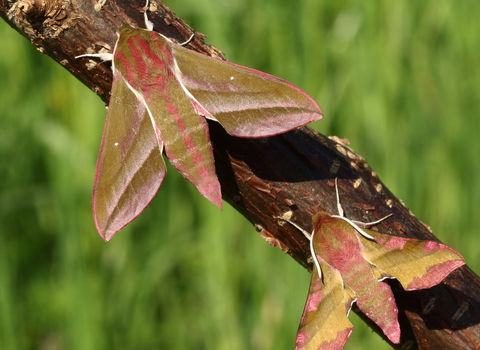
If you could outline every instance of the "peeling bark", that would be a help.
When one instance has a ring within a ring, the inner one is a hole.
[[[380,224],[382,232],[405,237],[436,240],[426,225],[420,222],[384,185],[362,157],[349,148],[344,141],[337,138],[328,138],[306,127],[282,135],[261,139],[242,139],[229,136],[218,124],[211,122],[210,129],[215,151],[216,166],[225,199],[255,225],[261,236],[290,255],[306,268],[311,269],[308,241],[297,229],[277,218],[285,215],[309,232],[312,228],[311,218],[317,211],[336,212],[334,178],[338,177],[342,204],[348,218],[360,221],[374,221],[393,212],[393,216]],[[58,62],[108,103],[112,77],[109,65],[92,61],[86,65],[73,57],[86,53],[108,52],[114,45],[116,39],[115,30],[124,23],[143,28],[143,13],[146,9],[141,1],[118,0],[98,1],[22,0],[18,1],[0,0],[0,16],[40,50]],[[391,282],[398,305],[402,334],[401,344],[391,346],[398,349],[480,349],[480,279],[466,266],[450,274],[441,285],[423,291],[405,292],[395,281]],[[221,52],[203,42],[204,36],[188,26],[163,4],[155,2],[149,6],[149,17],[157,31],[181,43],[195,33],[194,38],[186,47],[212,56],[224,58]],[[382,332],[357,310],[361,317],[382,336]]]

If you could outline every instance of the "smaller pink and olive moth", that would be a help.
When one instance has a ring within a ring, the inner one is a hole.
[[[398,320],[398,311],[391,288],[384,280],[394,278],[398,280],[406,291],[430,288],[438,284],[455,269],[466,263],[459,253],[447,246],[437,242],[404,238],[384,234],[359,227],[359,225],[374,225],[387,218],[371,223],[358,223],[345,218],[339,200],[337,180],[335,180],[339,215],[329,215],[324,212],[317,213],[313,218],[314,231],[311,235],[301,230],[310,241],[310,247],[314,265],[309,292],[297,335],[296,350],[333,350],[342,349],[353,330],[353,326],[348,319],[348,314],[354,301],[360,310],[381,328],[391,342],[400,343],[400,328]],[[298,227],[289,220],[283,219]]]

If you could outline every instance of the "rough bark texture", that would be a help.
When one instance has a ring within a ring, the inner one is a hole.
[[[278,136],[261,139],[240,139],[227,135],[217,123],[210,123],[212,140],[214,144],[217,169],[225,199],[254,224],[266,240],[289,254],[306,268],[310,269],[308,242],[298,230],[276,218],[291,211],[293,221],[307,230],[311,230],[311,216],[319,210],[336,213],[334,178],[338,177],[342,203],[348,217],[360,221],[373,221],[391,213],[394,215],[379,225],[382,232],[407,237],[435,240],[431,232],[384,186],[364,159],[338,140],[328,138],[306,127]],[[106,51],[113,47],[116,39],[115,30],[124,23],[143,28],[144,1],[130,0],[89,1],[31,0],[10,1],[0,0],[0,16],[35,45],[40,50],[61,64],[107,102],[109,98],[112,77],[109,65],[92,61],[90,65],[85,65],[84,60],[74,60],[76,55]],[[396,283],[392,284],[400,312],[402,335],[401,344],[391,346],[398,349],[480,349],[480,279],[466,266],[455,271],[440,285],[424,291],[406,292]],[[150,6],[149,16],[158,32],[182,43],[194,32],[169,9],[159,2]],[[203,36],[197,32],[188,48],[210,55],[222,58],[222,53],[202,41]],[[365,316],[360,316],[379,333],[384,336]]]

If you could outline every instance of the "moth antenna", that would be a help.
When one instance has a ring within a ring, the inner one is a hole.
[[[336,196],[337,200],[337,208],[339,215],[340,216],[344,217],[344,212],[343,208],[340,203],[339,193],[338,188],[338,179],[336,176],[335,181]]]
[[[152,31],[153,29],[153,24],[148,18],[147,13],[149,5],[149,0],[146,0],[144,16],[145,25],[146,29]]]
[[[375,240],[374,237],[365,232],[365,231],[354,222],[351,220],[343,216],[337,215],[329,215],[332,217],[340,219],[345,221],[348,223],[357,230],[360,234],[366,238],[371,240]]]
[[[371,240],[375,240],[373,236],[372,236],[367,233],[361,228],[357,225],[361,225],[370,226],[375,225],[381,222],[389,217],[393,215],[394,214],[390,214],[378,220],[371,222],[365,223],[353,220],[351,220],[345,217],[343,208],[342,207],[340,203],[338,188],[338,178],[335,178],[335,184],[337,200],[337,206],[339,213],[339,215],[330,215],[331,217],[338,218],[345,221],[355,228],[358,232],[366,238]]]
[[[178,45],[183,46],[187,45],[193,38],[195,35],[195,33],[194,33],[188,38],[190,39],[188,39],[184,42],[183,43],[179,43]]]
[[[387,215],[384,217],[378,220],[371,222],[366,223],[354,220],[351,220],[351,221],[361,225],[368,226],[372,226],[377,224],[394,215],[393,214],[392,212],[391,214]]]
[[[113,60],[113,54],[109,53],[103,53],[99,54],[85,54],[77,56],[75,56],[75,59],[82,58],[86,57],[99,58],[104,62]]]

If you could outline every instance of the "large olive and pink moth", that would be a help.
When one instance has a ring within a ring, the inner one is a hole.
[[[405,290],[409,291],[429,288],[438,284],[455,269],[466,263],[459,253],[447,246],[437,242],[397,237],[362,228],[358,225],[376,225],[387,217],[378,221],[364,224],[349,220],[344,215],[339,199],[337,180],[335,180],[339,215],[330,215],[324,212],[317,213],[313,218],[313,231],[311,235],[301,230],[310,241],[310,247],[314,265],[309,292],[297,335],[296,350],[333,350],[342,349],[354,328],[348,319],[348,314],[354,301],[363,313],[379,326],[389,340],[395,343],[400,343],[400,328],[398,320],[398,311],[391,288],[384,280],[393,278],[397,279]],[[289,220],[283,219],[297,226]]]
[[[117,32],[118,39],[112,54],[81,55],[77,57],[96,57],[112,61],[113,81],[109,106],[98,159],[93,194],[93,209],[95,224],[101,236],[108,241],[113,235],[139,215],[154,197],[166,176],[166,167],[162,155],[163,151],[171,163],[183,176],[193,183],[201,194],[218,206],[222,206],[221,188],[216,174],[213,153],[206,119],[218,121],[230,135],[241,137],[264,137],[279,134],[322,118],[322,113],[316,102],[304,92],[289,82],[265,73],[206,56],[187,49],[151,30],[147,23],[147,30],[123,25]]]

